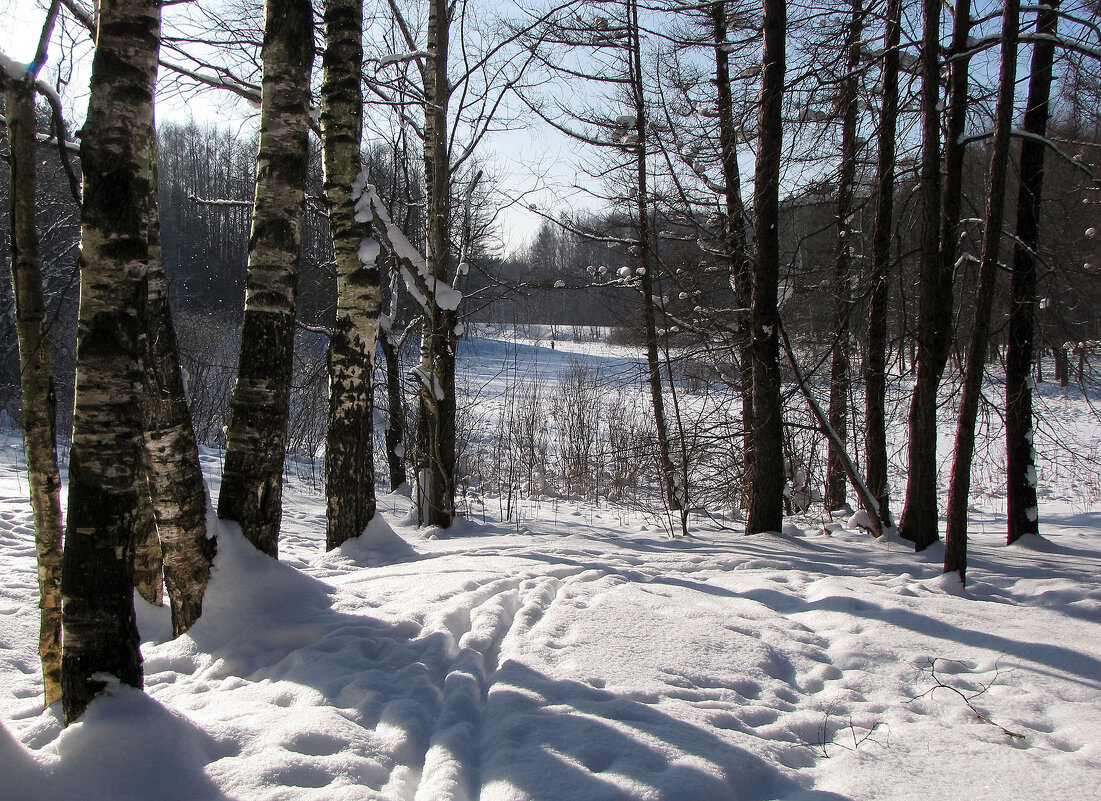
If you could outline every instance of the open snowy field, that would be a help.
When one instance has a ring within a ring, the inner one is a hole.
[[[148,801],[226,799],[558,800],[619,799],[1091,799],[1101,797],[1101,520],[1089,475],[1068,469],[1041,499],[1044,539],[1006,547],[994,487],[973,512],[971,562],[967,592],[941,578],[942,547],[915,555],[905,543],[872,541],[865,533],[798,520],[782,534],[748,537],[698,521],[694,538],[672,540],[637,511],[565,500],[526,500],[521,521],[496,522],[492,502],[441,540],[406,524],[408,499],[396,494],[379,498],[385,520],[362,538],[324,555],[324,499],[305,482],[291,481],[286,490],[281,562],[270,561],[225,527],[203,617],[188,635],[170,642],[167,611],[139,603],[147,693],[116,687],[66,731],[57,709],[41,710],[33,535],[18,433],[0,435],[0,797],[8,801]],[[464,374],[493,384],[495,345],[489,343]],[[1080,416],[1084,442],[1097,436],[1081,405],[1064,411],[1069,424]],[[219,454],[202,456],[214,494],[219,486]],[[548,366],[562,357],[533,341]]]

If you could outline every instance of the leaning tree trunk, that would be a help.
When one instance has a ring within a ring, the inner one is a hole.
[[[309,0],[266,0],[263,53],[263,77],[258,164],[246,283],[246,297],[237,378],[231,399],[226,458],[218,504],[218,517],[239,523],[246,538],[261,551],[276,558],[281,514],[282,472],[285,453],[292,365],[300,227],[308,168],[309,78],[313,60],[312,11]]]
[[[712,3],[710,9],[715,47],[717,101],[716,106],[719,128],[720,157],[724,176],[724,250],[730,262],[730,284],[733,291],[740,321],[745,321],[752,302],[752,267],[746,235],[746,214],[741,195],[740,166],[738,160],[736,130],[729,72],[728,33],[726,1]],[[739,349],[741,405],[743,432],[743,481],[746,487],[752,484],[753,468],[753,436],[752,355],[749,341],[746,337]]]
[[[1006,403],[1008,544],[1025,535],[1039,533],[1036,471],[1030,367],[1033,359],[1037,279],[1036,254],[1044,169],[1044,144],[1040,138],[1046,135],[1059,0],[1042,0],[1037,22],[1037,32],[1042,38],[1034,44],[1028,95],[1023,128],[1028,135],[1022,143],[1020,158],[1020,187],[1017,206],[1016,239],[1011,277],[1011,293],[1009,317],[1009,344],[1006,362]]]
[[[944,572],[958,572],[961,582],[966,578],[967,554],[967,514],[976,420],[989,344],[990,323],[997,276],[997,265],[1004,216],[1005,192],[1015,88],[1019,16],[1019,0],[1006,0],[1003,17],[1001,65],[991,161],[987,212],[977,290],[974,300],[974,321],[965,369],[963,390],[960,405],[948,502]]]
[[[426,204],[425,233],[425,257],[428,280],[427,310],[422,327],[421,366],[416,372],[420,386],[421,404],[420,447],[422,463],[417,479],[419,499],[420,524],[449,528],[454,512],[456,443],[455,420],[456,414],[455,389],[456,313],[454,309],[441,307],[435,288],[447,282],[449,265],[450,169],[447,144],[447,108],[450,92],[447,76],[449,33],[449,3],[445,0],[430,0],[427,33],[427,51],[432,55],[425,69],[425,106],[424,149]]]
[[[203,598],[210,578],[217,542],[207,527],[208,497],[198,458],[197,443],[187,403],[169,298],[168,283],[163,267],[158,228],[155,224],[152,231],[147,286],[147,330],[143,408],[145,463],[149,495],[163,559],[164,582],[167,588],[174,636],[180,636],[196,622],[201,614]]]
[[[923,212],[920,258],[920,289],[918,334],[917,375],[909,416],[909,460],[905,506],[899,527],[900,536],[913,542],[916,550],[922,550],[939,539],[937,505],[937,423],[936,418],[938,385],[947,359],[952,320],[951,273],[945,276],[942,269],[940,233],[941,213],[940,131],[940,18],[941,0],[924,0],[924,23],[921,59],[922,81],[921,95],[923,152],[920,184]]]
[[[361,533],[375,514],[372,407],[373,361],[378,333],[380,293],[379,272],[373,259],[360,260],[360,246],[369,230],[356,220],[352,187],[360,171],[363,96],[361,87],[363,10],[361,0],[326,0],[324,7],[325,47],[323,58],[322,105],[321,116],[326,197],[335,256],[337,279],[336,317],[329,345],[329,399],[326,440],[326,549],[332,549]]]
[[[77,720],[109,675],[136,688],[142,685],[141,657],[133,607],[132,538],[140,488],[142,445],[141,405],[145,327],[146,277],[155,211],[155,139],[153,105],[159,42],[160,4],[149,0],[118,0],[101,5],[88,111],[81,146],[84,187],[82,210],[82,263],[76,363],[76,398],[69,475],[68,517],[62,572],[62,610],[63,632],[62,686],[65,723]]]
[[[899,69],[898,51],[901,33],[901,0],[888,0],[882,79],[883,83],[883,103],[879,129],[877,167],[875,186],[876,209],[872,246],[871,289],[869,301],[867,358],[865,364],[866,406],[865,414],[866,440],[866,485],[878,502],[880,519],[887,526],[891,525],[885,406],[886,384],[887,318],[889,291],[890,251],[895,187],[896,137],[899,97],[898,79]]]
[[[55,400],[51,368],[51,354],[35,215],[36,167],[36,121],[33,79],[17,80],[10,78],[3,82],[10,155],[10,227],[11,263],[23,407],[23,426],[30,500],[33,511],[40,601],[39,655],[42,664],[45,706],[61,698],[61,598],[62,528],[59,496],[60,482],[57,460]]]
[[[842,116],[841,159],[838,182],[837,223],[833,281],[834,307],[834,339],[832,355],[828,421],[836,436],[829,439],[825,501],[827,512],[841,508],[846,504],[846,482],[845,447],[848,435],[848,398],[850,387],[850,357],[849,353],[850,321],[853,306],[850,281],[853,228],[852,224],[854,184],[858,146],[857,135],[859,69],[864,12],[860,0],[853,0],[851,14],[846,36],[846,71],[839,88],[838,107]]]
[[[754,472],[745,533],[777,531],[782,527],[784,481],[782,447],[783,426],[780,393],[778,288],[779,280],[779,247],[778,228],[780,163],[782,154],[782,105],[786,58],[786,0],[763,0],[763,62],[758,120],[758,144],[754,192],[754,236],[756,247],[756,261],[753,286],[751,335],[754,414]]]

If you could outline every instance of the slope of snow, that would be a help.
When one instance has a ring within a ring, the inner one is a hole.
[[[485,799],[729,799],[1092,798],[1101,795],[1101,563],[1096,534],[1099,517],[1052,505],[1044,509],[1046,538],[1006,548],[995,534],[976,536],[967,588],[942,581],[938,547],[920,555],[847,529],[746,538],[718,530],[672,541],[623,513],[564,502],[531,504],[524,525],[461,521],[449,538],[399,525],[409,500],[387,495],[379,503],[387,519],[335,552],[323,554],[323,499],[294,484],[287,489],[282,563],[257,554],[232,527],[219,526],[219,554],[203,617],[188,636],[168,641],[165,610],[140,606],[147,693],[117,686],[95,701],[82,721],[63,731],[57,708],[41,711],[36,649],[36,600],[30,517],[16,438],[5,440],[0,479],[0,764],[6,799],[250,799]],[[216,486],[219,459],[208,453],[203,462]]]

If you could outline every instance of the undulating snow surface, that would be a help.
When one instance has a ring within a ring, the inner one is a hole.
[[[748,537],[697,522],[695,538],[672,540],[638,512],[561,500],[524,501],[522,521],[460,520],[445,540],[403,524],[410,501],[399,494],[380,498],[381,519],[363,537],[324,555],[324,501],[306,485],[293,481],[287,487],[280,563],[258,554],[231,527],[219,526],[219,556],[202,619],[188,635],[171,642],[166,610],[139,603],[147,692],[116,686],[93,703],[83,720],[63,731],[57,708],[41,710],[32,526],[18,434],[0,435],[0,793],[6,801],[201,801],[205,799],[434,800],[761,799],[1101,799],[1101,520],[1069,482],[1040,503],[1044,538],[1006,548],[998,511],[974,511],[970,581],[965,589],[941,576],[942,547],[917,555],[899,541],[873,541],[861,531],[799,523],[782,534]],[[202,456],[215,494],[220,470],[217,451]]]

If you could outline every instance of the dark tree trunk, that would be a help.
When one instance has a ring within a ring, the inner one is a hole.
[[[891,524],[885,408],[887,345],[887,316],[889,297],[890,252],[895,188],[896,136],[899,101],[898,77],[899,71],[898,49],[901,35],[901,0],[888,0],[883,69],[883,102],[878,141],[878,157],[875,189],[876,207],[872,249],[871,291],[869,300],[868,351],[865,366],[866,398],[866,484],[878,503],[880,518],[886,526]]]
[[[829,440],[825,501],[827,512],[846,505],[846,471],[844,450],[848,435],[848,397],[851,382],[849,345],[852,308],[850,279],[853,230],[851,218],[853,214],[853,188],[856,169],[858,100],[860,55],[864,16],[861,0],[853,0],[850,19],[846,35],[846,70],[838,90],[838,107],[842,116],[841,159],[838,182],[837,225],[833,280],[834,308],[834,329],[828,421],[836,436]]]
[[[1016,239],[1011,277],[1011,294],[1009,318],[1009,345],[1006,362],[1006,403],[1008,542],[1013,543],[1025,534],[1039,534],[1032,399],[1029,377],[1034,347],[1037,274],[1036,253],[1044,171],[1044,143],[1027,136],[1021,144],[1020,165],[1021,177],[1017,208]],[[1027,104],[1023,129],[1029,134],[1042,137],[1046,134],[1059,1],[1042,0],[1038,14],[1037,33],[1044,37],[1034,44]]]
[[[457,343],[455,310],[439,306],[434,287],[447,282],[449,269],[450,169],[447,141],[447,113],[450,91],[447,75],[450,19],[448,0],[429,0],[426,48],[432,55],[425,68],[425,135],[424,152],[426,199],[425,236],[425,259],[429,278],[428,309],[422,327],[422,365],[418,375],[421,399],[421,421],[419,441],[422,461],[418,478],[420,524],[450,527],[454,513],[456,448],[455,353]]]
[[[783,426],[780,393],[778,289],[779,279],[779,182],[783,140],[782,117],[783,88],[786,65],[786,0],[763,0],[763,62],[758,120],[758,144],[754,192],[754,235],[756,250],[752,305],[752,331],[754,423],[754,472],[746,528],[748,534],[780,530],[782,525],[784,480],[782,446]]]
[[[721,159],[725,188],[724,249],[730,263],[730,282],[738,309],[739,329],[747,326],[752,301],[752,268],[746,233],[746,213],[741,195],[740,165],[738,161],[737,140],[729,72],[729,55],[727,51],[727,2],[713,2],[710,8],[715,46],[717,101]],[[743,431],[743,481],[746,489],[751,485],[753,473],[753,436],[752,356],[748,337],[739,348],[741,406]]]
[[[391,492],[395,491],[407,481],[404,457],[405,413],[404,398],[402,390],[400,364],[398,348],[391,338],[390,331],[383,331],[380,337],[380,346],[385,360],[388,420],[385,438],[390,486]]]
[[[147,270],[155,220],[155,140],[153,106],[159,38],[160,4],[149,0],[118,0],[101,5],[88,111],[81,146],[83,175],[81,296],[78,320],[76,399],[69,476],[68,520],[62,570],[62,693],[66,724],[80,717],[96,693],[106,686],[105,674],[137,688],[142,686],[142,663],[133,605],[133,533],[139,500],[142,451],[141,411]]]
[[[970,345],[968,351],[956,434],[954,456],[948,503],[944,572],[958,572],[962,583],[966,578],[967,556],[967,515],[976,421],[986,360],[992,308],[996,285],[998,257],[1004,217],[1005,193],[1015,87],[1019,16],[1019,0],[1006,0],[1003,16],[1001,63],[987,206],[987,215],[977,289],[974,301],[974,320]]]
[[[325,0],[324,13],[325,30],[324,73],[321,92],[325,188],[337,270],[337,310],[329,347],[329,400],[326,441],[327,550],[361,533],[375,514],[372,401],[374,352],[378,333],[380,293],[378,265],[361,260],[361,243],[369,230],[356,220],[352,186],[359,175],[363,102],[361,85],[363,10],[361,0]]]
[[[313,60],[312,9],[308,0],[268,0],[265,5],[265,21],[260,141],[239,364],[231,402],[226,456],[218,507],[219,517],[239,523],[244,534],[262,553],[277,556],[292,363],[300,223],[307,177],[308,149],[309,76]]]
[[[917,374],[909,416],[909,462],[905,505],[899,528],[900,536],[913,542],[916,550],[922,550],[939,539],[936,450],[937,444],[937,390],[948,355],[952,323],[951,273],[944,274],[941,256],[940,226],[941,221],[940,124],[940,0],[924,0],[925,15],[921,58],[922,80],[921,92],[923,156],[921,172],[921,190],[923,209],[921,249]]]
[[[668,509],[672,511],[685,511],[687,506],[683,497],[685,488],[679,486],[676,467],[672,461],[661,374],[654,294],[654,276],[656,261],[654,257],[650,229],[650,202],[648,185],[646,107],[643,91],[643,78],[641,60],[641,47],[637,3],[633,0],[627,0],[630,59],[628,74],[635,121],[634,134],[637,139],[635,155],[636,187],[635,209],[638,240],[637,246],[636,271],[641,270],[640,284],[645,334],[649,386],[659,453],[659,467]],[[686,534],[686,518],[682,515],[680,519],[682,534]]]
[[[3,82],[10,154],[10,229],[11,269],[20,365],[20,376],[23,406],[23,426],[30,499],[34,520],[40,607],[39,655],[42,664],[45,706],[61,698],[61,598],[62,530],[60,504],[60,484],[56,447],[56,409],[51,365],[52,361],[35,214],[36,168],[36,122],[33,78],[18,80],[0,78]]]

